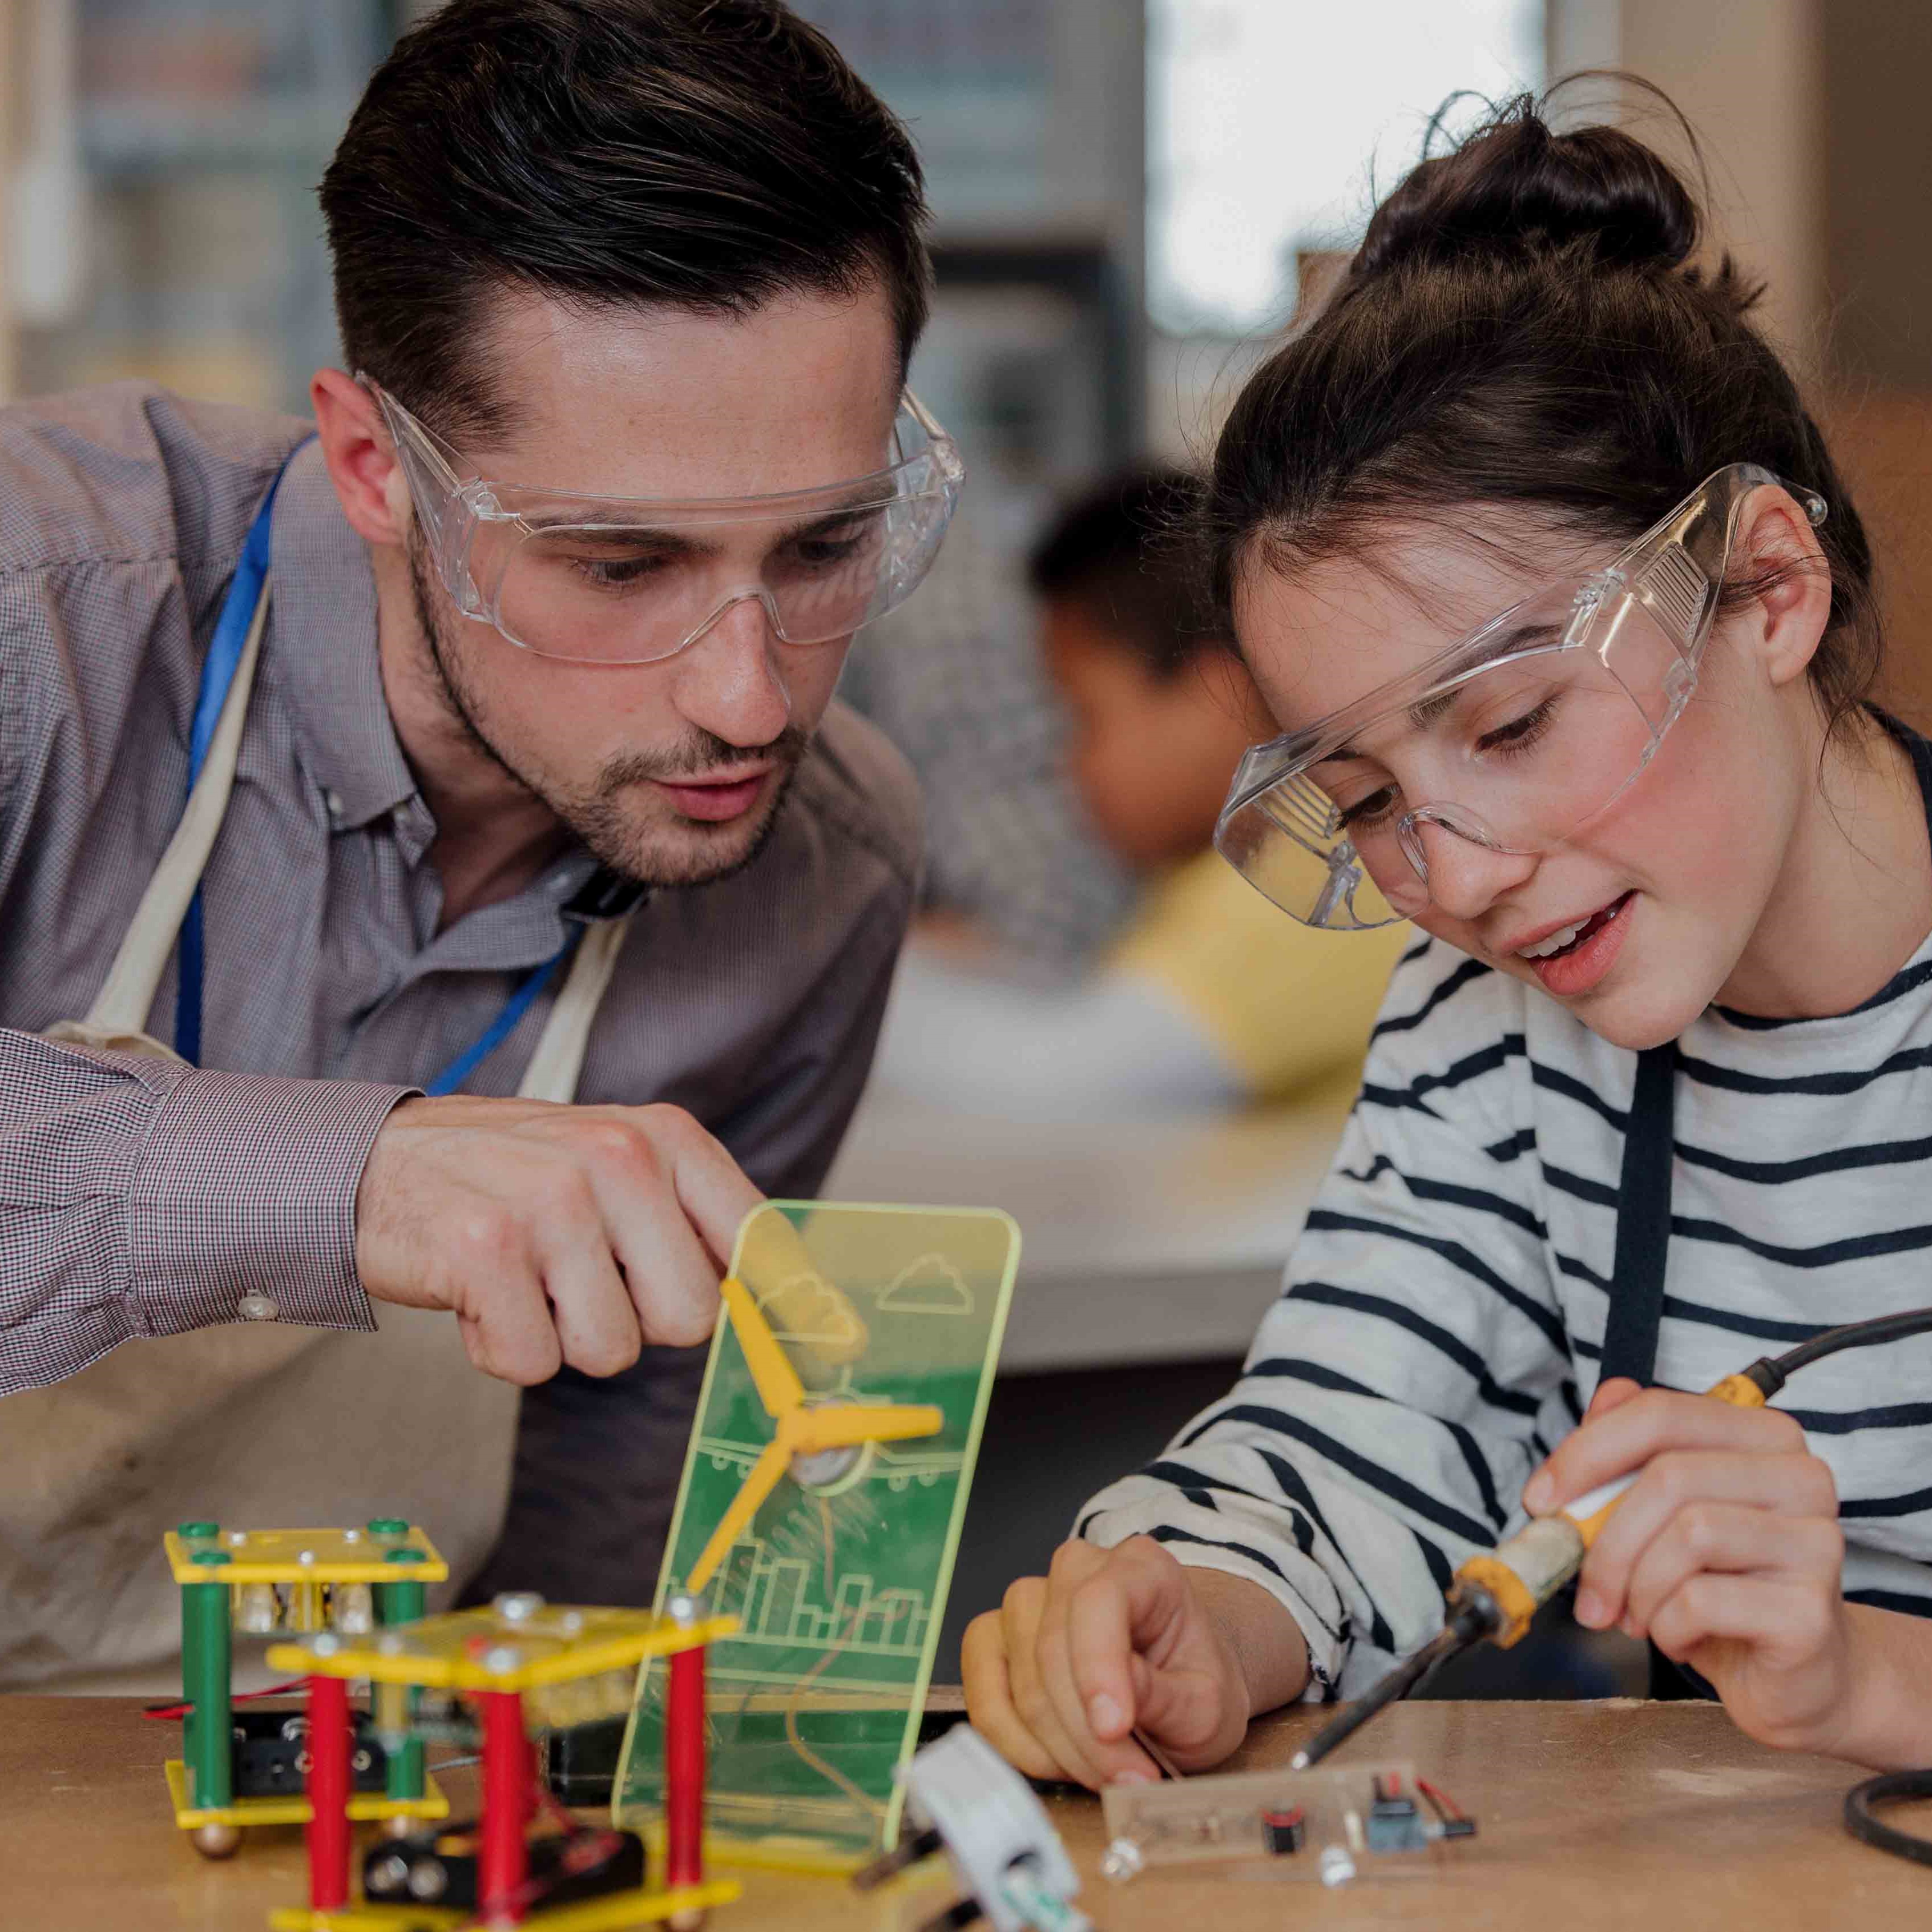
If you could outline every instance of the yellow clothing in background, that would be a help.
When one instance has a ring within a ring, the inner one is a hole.
[[[1187,1010],[1243,1076],[1256,1100],[1348,1106],[1353,1100],[1370,1032],[1397,957],[1416,935],[1406,923],[1360,933],[1318,931],[1300,924],[1274,906],[1211,850],[1180,866],[1150,886],[1107,962],[1111,970],[1137,974],[1161,986]]]

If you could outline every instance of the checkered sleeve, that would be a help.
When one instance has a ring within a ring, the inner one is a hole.
[[[0,1029],[0,1395],[64,1379],[128,1340],[252,1318],[347,1330],[374,1327],[354,1262],[356,1191],[370,1146],[406,1088],[240,1075],[58,1046],[28,1034]]]

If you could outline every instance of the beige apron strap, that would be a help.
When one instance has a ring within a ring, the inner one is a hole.
[[[590,926],[577,949],[566,986],[554,1005],[518,1090],[520,1097],[568,1104],[574,1101],[590,1030],[634,916],[634,912]]]
[[[48,1038],[109,1050],[143,1052],[172,1060],[179,1057],[143,1032],[160,982],[220,830],[232,790],[242,733],[269,606],[269,587],[266,580],[203,765],[172,838],[150,881],[101,989],[83,1020],[62,1022],[46,1030]]]

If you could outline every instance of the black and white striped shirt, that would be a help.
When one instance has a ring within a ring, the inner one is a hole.
[[[1617,1223],[1617,1192],[1636,1055],[1599,1040],[1556,1002],[1437,941],[1423,940],[1402,957],[1391,982],[1346,1137],[1238,1384],[1179,1434],[1159,1461],[1105,1490],[1082,1514],[1078,1533],[1102,1546],[1150,1532],[1184,1562],[1246,1576],[1275,1593],[1306,1633],[1313,1664],[1310,1696],[1353,1696],[1436,1631],[1454,1567],[1520,1521],[1520,1490],[1535,1466],[1580,1418],[1598,1380]],[[1694,1390],[1830,1326],[1932,1301],[1932,937],[1882,990],[1852,1012],[1776,1022],[1710,1008],[1680,1039],[1670,1244],[1657,1379]],[[1852,1600],[1932,1616],[1932,1336],[1829,1358],[1798,1374],[1779,1398],[1835,1474],[1848,1547],[1844,1585]]]

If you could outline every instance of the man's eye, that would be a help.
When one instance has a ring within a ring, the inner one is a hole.
[[[858,554],[865,546],[865,539],[854,536],[841,538],[824,538],[802,541],[792,546],[792,554],[796,562],[808,569],[821,570],[836,567]]]
[[[594,586],[605,588],[619,588],[633,584],[663,569],[664,560],[652,556],[629,558],[583,557],[573,560],[573,568]]]

